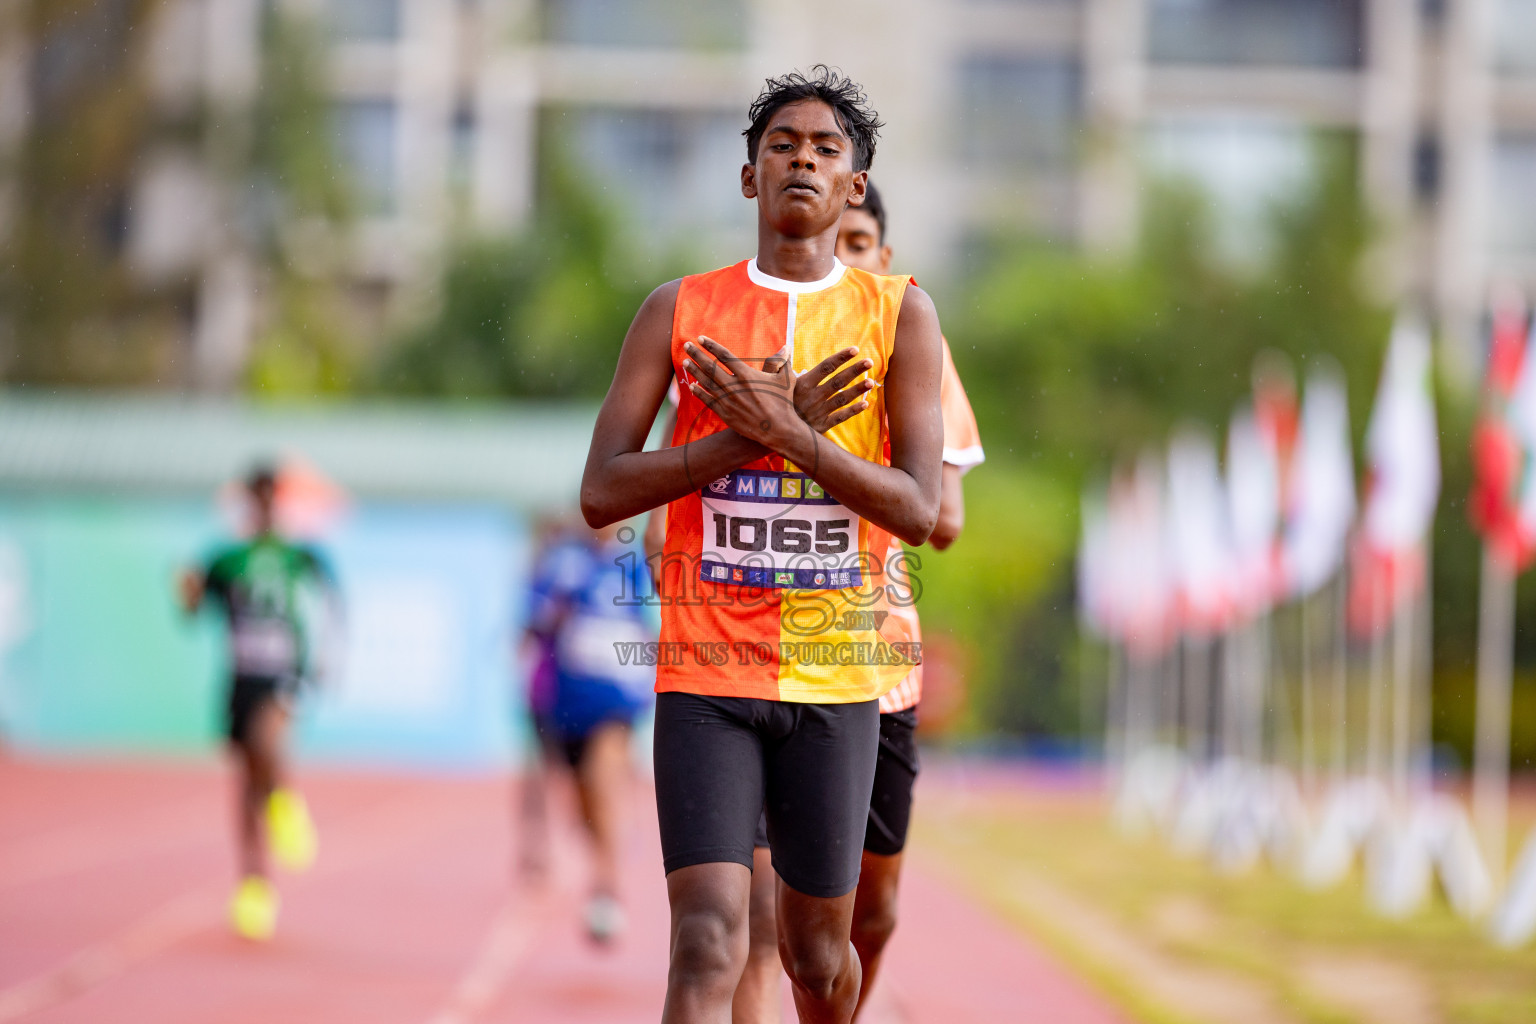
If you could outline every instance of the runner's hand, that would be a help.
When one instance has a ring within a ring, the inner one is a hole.
[[[804,436],[805,423],[797,413],[794,402],[795,379],[785,360],[773,356],[764,363],[773,369],[758,369],[710,338],[700,335],[698,343],[686,342],[684,368],[691,379],[688,384],[689,390],[738,434],[776,451]]]
[[[178,574],[177,581],[177,596],[183,611],[189,615],[197,611],[201,604],[205,593],[205,580],[203,574],[190,569],[185,569]]]
[[[873,367],[870,359],[857,359],[858,348],[849,347],[831,355],[809,370],[794,377],[793,395],[796,412],[818,433],[823,433],[869,408],[869,402],[860,397],[877,386],[874,381],[866,379],[853,383],[855,379]]]

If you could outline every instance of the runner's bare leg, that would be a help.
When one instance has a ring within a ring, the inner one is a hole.
[[[855,892],[832,898],[812,897],[796,891],[780,880],[778,884],[777,915],[781,961],[791,981],[793,996],[801,1024],[849,1024],[858,1003],[862,972],[858,956],[849,939]]]
[[[609,722],[598,727],[590,734],[585,755],[576,773],[577,789],[583,817],[593,842],[595,875],[593,893],[616,897],[618,893],[619,861],[623,813],[630,759],[630,728],[622,722]]]
[[[859,1012],[864,1009],[878,972],[883,952],[896,926],[898,886],[903,854],[884,856],[865,851],[862,855],[860,879],[856,890],[852,930],[852,942],[858,953],[863,973],[859,1002]]]
[[[241,875],[267,877],[264,819],[267,800],[274,788],[283,784],[286,774],[284,750],[290,716],[288,706],[280,699],[273,699],[263,703],[253,714],[244,743],[235,743],[239,792],[237,800],[238,836],[240,852]]]
[[[747,962],[733,1000],[732,1024],[781,1024],[780,982],[782,968],[778,945],[776,914],[777,877],[772,866],[770,849],[758,846],[754,851],[754,865],[750,899],[749,948]]]
[[[662,1024],[729,1024],[732,998],[746,960],[751,871],[742,864],[716,862],[683,867],[666,875],[671,911],[671,956]]]

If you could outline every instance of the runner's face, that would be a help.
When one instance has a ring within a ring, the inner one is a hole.
[[[853,170],[853,149],[830,106],[818,100],[806,100],[783,106],[770,117],[768,127],[759,143],[757,161],[742,168],[742,194],[758,200],[760,216],[779,233],[789,237],[816,237],[834,226],[848,204],[862,202],[867,172]]]
[[[263,484],[251,487],[250,492],[255,521],[254,526],[256,532],[260,534],[271,532],[275,524],[275,489],[272,485]]]
[[[841,216],[836,247],[836,257],[847,266],[882,275],[888,274],[892,255],[890,247],[881,244],[879,226],[873,215],[858,207],[849,207]]]

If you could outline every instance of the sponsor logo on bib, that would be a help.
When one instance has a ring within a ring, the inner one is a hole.
[[[823,488],[803,473],[749,470],[738,470],[713,482],[700,494],[703,538],[699,579],[708,582],[768,588],[803,589],[845,589],[863,585],[858,548],[861,522],[858,516],[827,495]]]

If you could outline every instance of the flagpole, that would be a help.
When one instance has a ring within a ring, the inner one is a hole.
[[[1383,762],[1383,739],[1384,691],[1386,686],[1385,663],[1386,612],[1383,606],[1386,600],[1385,587],[1379,573],[1373,573],[1371,583],[1374,631],[1371,640],[1368,688],[1366,755],[1367,774],[1379,782],[1385,774]]]
[[[1246,625],[1234,623],[1227,631],[1222,642],[1221,717],[1221,751],[1223,759],[1240,756],[1239,725],[1241,679],[1244,673],[1241,646]]]
[[[1235,680],[1234,707],[1234,720],[1235,724],[1234,749],[1240,759],[1251,762],[1256,758],[1257,753],[1253,744],[1252,720],[1257,699],[1257,619],[1244,624],[1239,635],[1236,662],[1239,672]]]
[[[1252,693],[1253,703],[1249,710],[1250,745],[1253,752],[1252,761],[1256,764],[1267,763],[1265,736],[1265,723],[1273,686],[1271,667],[1271,644],[1272,614],[1267,608],[1260,616],[1256,624],[1253,656],[1254,676]]]
[[[1123,746],[1121,770],[1123,784],[1129,779],[1130,767],[1134,765],[1142,747],[1143,659],[1128,642],[1124,654],[1124,697]]]
[[[1300,775],[1302,792],[1309,799],[1313,796],[1315,785],[1315,750],[1313,729],[1314,707],[1310,621],[1315,602],[1312,595],[1304,595],[1300,602],[1300,688],[1300,733]]]
[[[1507,820],[1512,670],[1515,603],[1515,568],[1495,552],[1493,545],[1484,543],[1481,573],[1478,642],[1476,728],[1472,801],[1473,818],[1484,847],[1487,863],[1497,891],[1503,884],[1507,858]]]
[[[1159,724],[1157,744],[1174,748],[1178,747],[1180,718],[1179,709],[1183,672],[1182,643],[1175,640],[1158,658],[1159,669],[1158,682]]]
[[[1349,657],[1347,614],[1347,578],[1342,568],[1338,573],[1334,587],[1333,608],[1335,622],[1333,674],[1332,682],[1334,731],[1333,767],[1334,783],[1342,783],[1348,775],[1348,714],[1349,692],[1348,679]]]
[[[1413,639],[1413,602],[1400,573],[1394,573],[1391,626],[1393,641],[1392,709],[1393,713],[1392,764],[1392,787],[1394,795],[1400,802],[1406,801],[1408,793],[1411,736],[1411,698]]]
[[[1416,717],[1417,747],[1413,767],[1413,783],[1417,791],[1427,794],[1433,790],[1434,634],[1433,600],[1434,586],[1434,540],[1431,532],[1424,542],[1425,579],[1418,593],[1414,627],[1415,651],[1413,679],[1417,712]]]
[[[1099,732],[1095,686],[1090,685],[1090,671],[1095,660],[1095,645],[1087,627],[1081,623],[1078,630],[1079,640],[1078,668],[1080,765],[1086,770],[1089,766],[1089,754],[1092,736]],[[1100,749],[1099,766],[1101,773],[1107,766],[1108,750]]]
[[[1269,763],[1297,774],[1300,770],[1297,714],[1299,698],[1295,693],[1295,679],[1290,662],[1285,656],[1285,639],[1290,630],[1290,608],[1276,610],[1273,614],[1267,642],[1266,667],[1269,674],[1269,684],[1265,703],[1270,747]]]
[[[1105,750],[1107,770],[1106,779],[1112,792],[1119,792],[1127,757],[1128,684],[1126,662],[1121,642],[1112,634],[1107,637],[1107,665],[1104,701]]]
[[[1203,765],[1208,761],[1210,752],[1207,733],[1209,712],[1208,701],[1210,663],[1210,640],[1205,634],[1189,635],[1185,640],[1186,674],[1185,682],[1184,723],[1186,753],[1193,765]]]
[[[1089,687],[1090,655],[1091,642],[1088,631],[1080,622],[1078,630],[1078,675],[1080,764],[1085,770],[1088,765],[1088,755],[1091,731],[1096,731],[1097,720],[1093,712],[1093,695]],[[1107,757],[1107,752],[1103,752],[1103,756]]]

